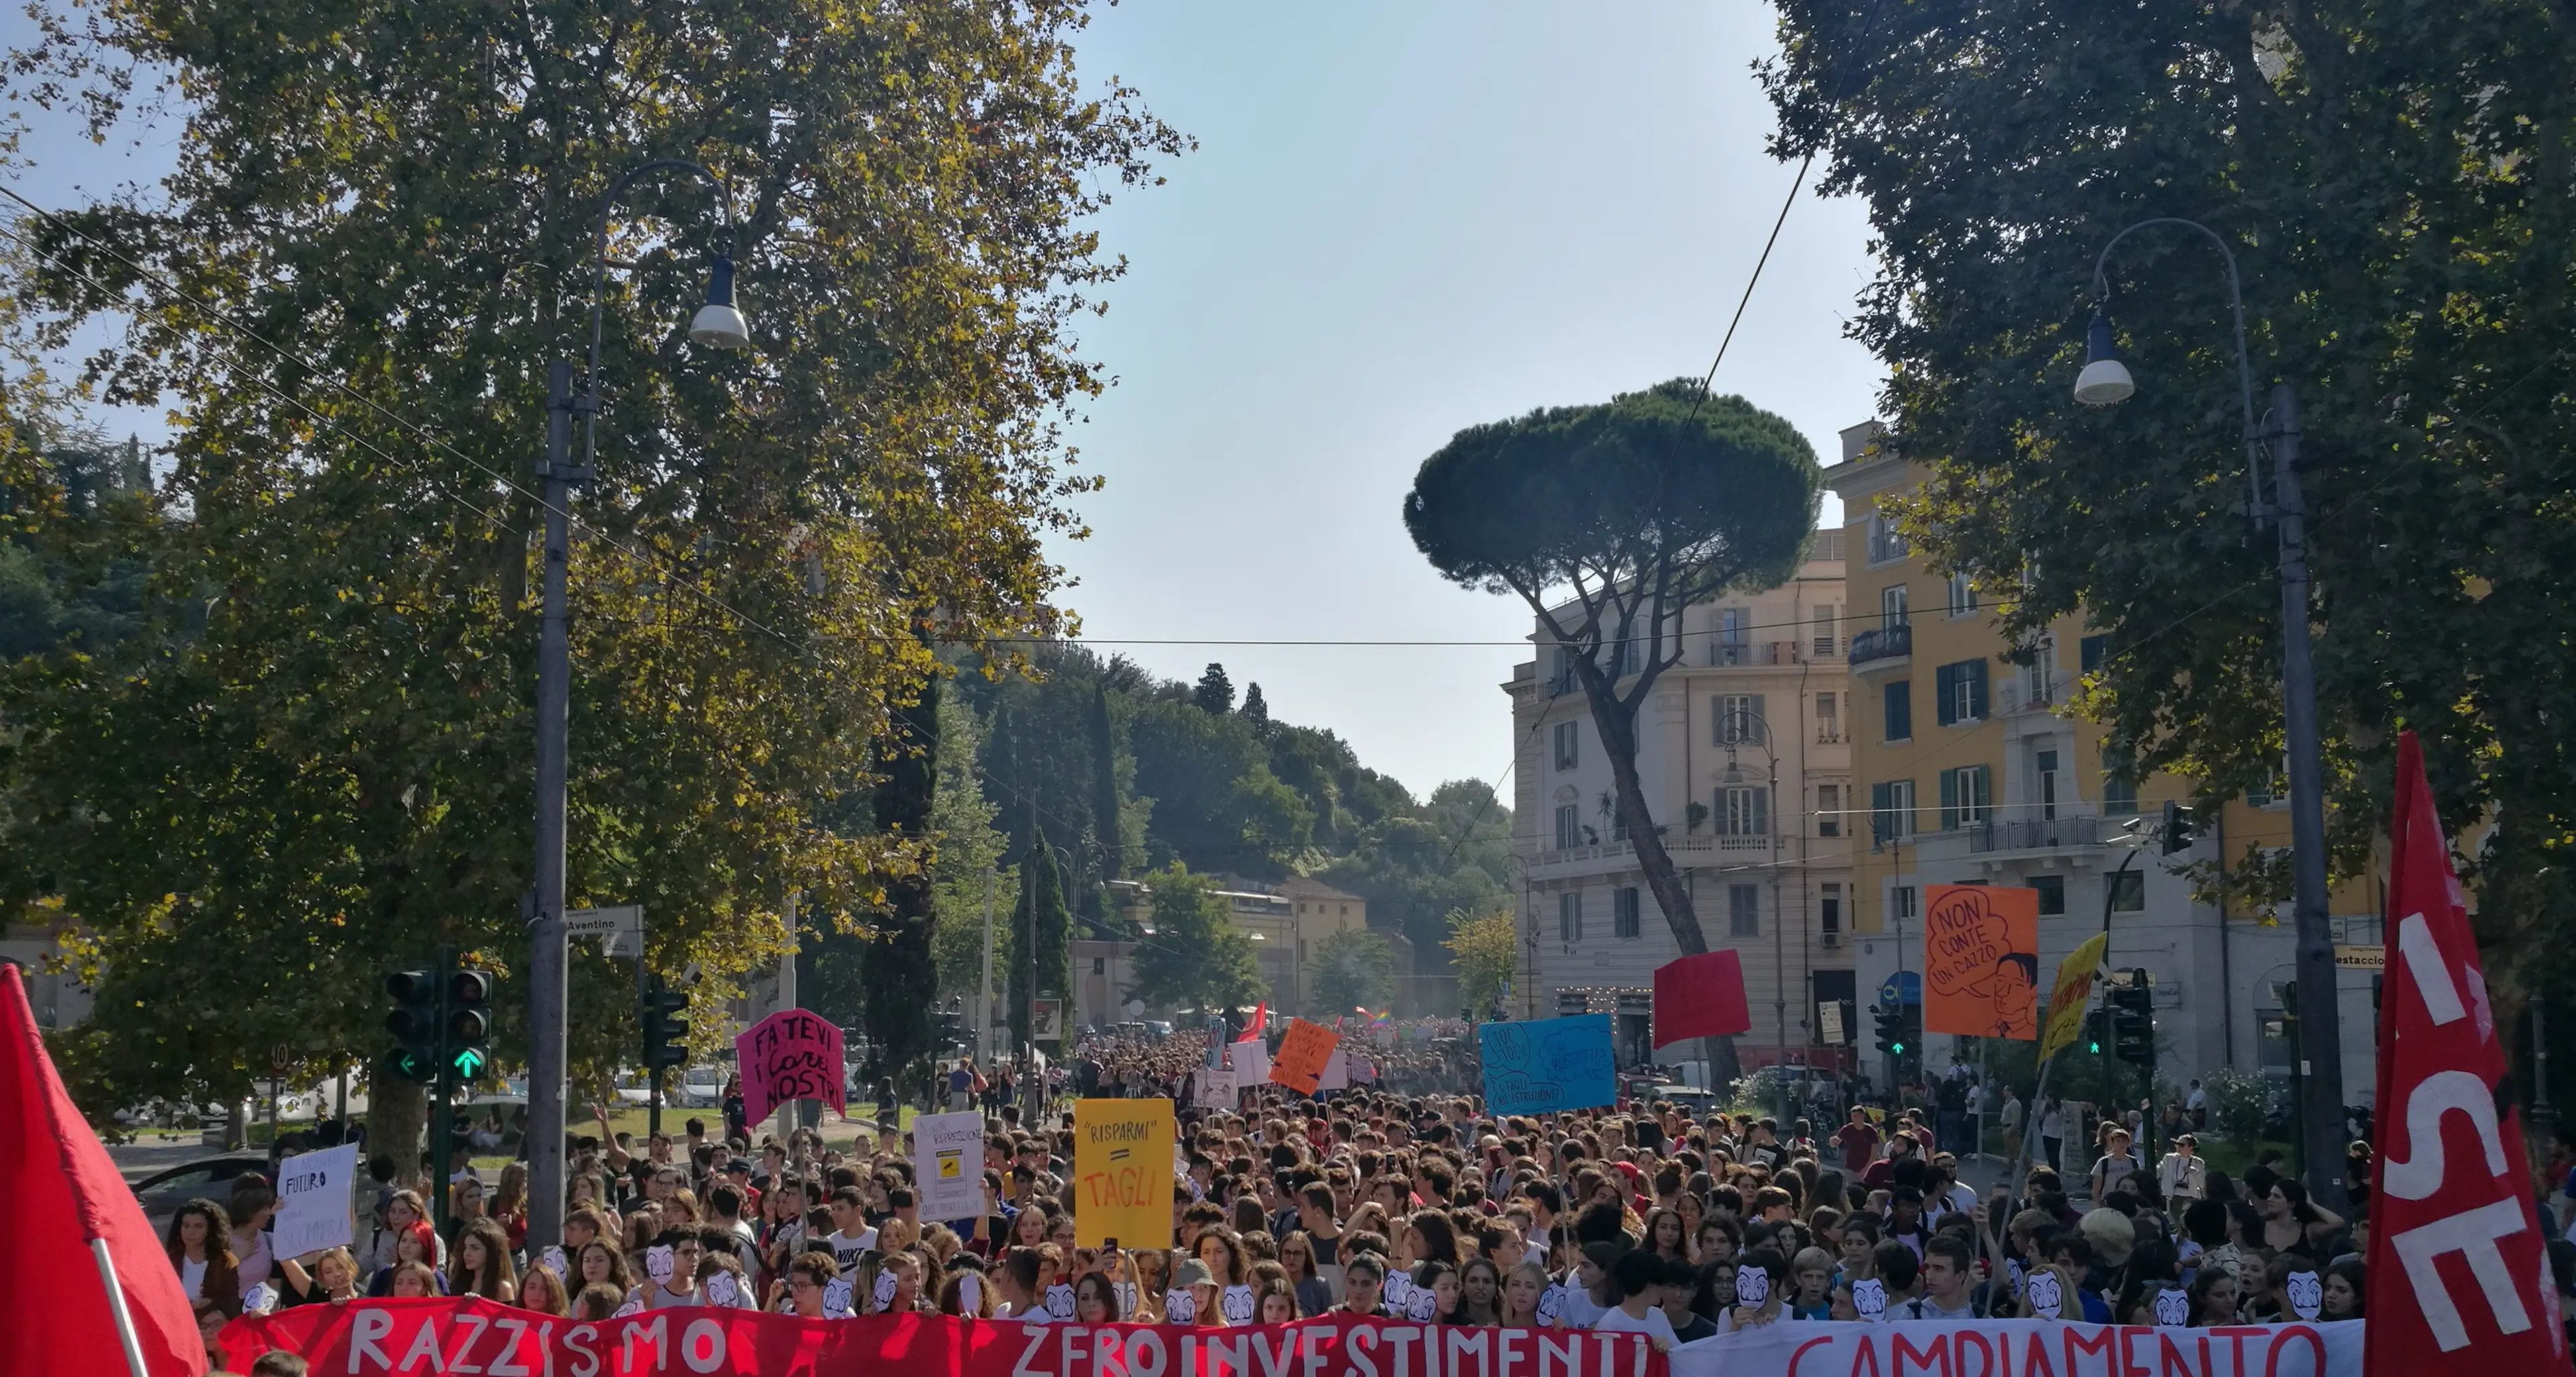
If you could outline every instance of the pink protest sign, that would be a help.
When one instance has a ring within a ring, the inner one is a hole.
[[[829,1103],[836,1112],[847,1113],[843,1031],[829,1021],[810,1011],[792,1008],[770,1016],[737,1036],[736,1043],[747,1121],[757,1123],[788,1101],[815,1098]]]

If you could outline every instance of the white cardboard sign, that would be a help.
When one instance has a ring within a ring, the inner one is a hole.
[[[277,1188],[279,1205],[274,1224],[273,1251],[279,1258],[292,1258],[321,1249],[350,1245],[354,1238],[353,1191],[358,1169],[359,1144],[351,1143],[332,1148],[288,1157],[281,1163]]]

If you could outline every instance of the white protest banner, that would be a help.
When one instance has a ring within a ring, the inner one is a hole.
[[[1233,1070],[1217,1070],[1201,1069],[1197,1074],[1197,1103],[1202,1108],[1233,1111],[1238,1103],[1238,1081],[1240,1073]]]
[[[1347,1089],[1350,1083],[1348,1047],[1346,1043],[1337,1044],[1319,1076],[1317,1089],[1319,1093]]]
[[[984,1118],[980,1113],[963,1112],[919,1116],[913,1121],[915,1184],[921,1220],[942,1222],[975,1219],[984,1214]]]
[[[1269,1051],[1265,1043],[1258,1041],[1231,1043],[1232,1068],[1235,1072],[1238,1085],[1257,1086],[1268,1082],[1270,1062]]]
[[[1669,1354],[1671,1377],[1718,1377],[1722,1374],[1764,1373],[1790,1377],[1891,1377],[1895,1374],[1961,1374],[1972,1377],[2114,1377],[2124,1374],[2184,1373],[2204,1377],[2361,1377],[2365,1321],[2226,1326],[2202,1330],[2033,1320],[1913,1321],[1881,1323],[1781,1323],[1764,1325],[1682,1345]]]
[[[291,1258],[321,1249],[350,1245],[354,1237],[353,1192],[358,1170],[359,1144],[351,1143],[332,1148],[288,1157],[281,1164],[276,1188],[279,1199],[271,1247],[278,1258]]]

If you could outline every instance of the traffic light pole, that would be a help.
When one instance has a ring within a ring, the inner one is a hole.
[[[458,963],[454,946],[442,946],[434,973],[436,988],[437,1068],[431,1090],[432,1100],[428,1134],[432,1160],[432,1202],[434,1226],[443,1239],[453,1209],[449,1181],[451,1155],[453,1070],[450,1061],[448,1028],[451,1014],[451,989]]]
[[[532,1250],[559,1243],[565,1200],[565,1160],[568,992],[565,907],[569,665],[567,580],[570,506],[575,483],[588,476],[569,462],[569,434],[573,410],[570,361],[557,360],[549,367],[545,458],[538,475],[543,485],[542,611],[536,711],[534,893],[529,986],[530,1055],[529,1116],[524,1146],[530,1168],[527,1239]]]

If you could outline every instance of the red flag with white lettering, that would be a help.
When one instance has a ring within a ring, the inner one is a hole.
[[[2507,1069],[2448,844],[2425,779],[2419,742],[2407,731],[2399,742],[2378,1065],[2365,1371],[2417,1375],[2565,1372],[2569,1362],[2517,1114],[2497,1111],[2495,1090]]]

